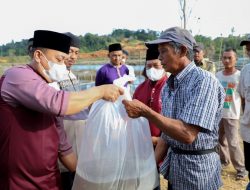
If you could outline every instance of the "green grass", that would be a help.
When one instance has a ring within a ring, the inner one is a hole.
[[[83,64],[98,64],[105,63],[109,61],[108,58],[95,58],[91,59],[78,59],[77,64],[80,64],[78,63]]]
[[[2,76],[2,74],[5,73],[3,72],[14,65],[11,63],[0,63],[0,76]]]
[[[5,63],[26,63],[30,61],[30,57],[28,56],[8,56],[4,57],[0,57],[0,64]]]
[[[134,39],[132,40],[131,40],[127,43],[131,46],[135,46],[139,44],[143,44],[145,43],[138,40]]]
[[[30,57],[28,56],[9,56],[5,57],[0,57],[0,76],[9,68],[15,65],[19,65],[26,64],[30,62]]]

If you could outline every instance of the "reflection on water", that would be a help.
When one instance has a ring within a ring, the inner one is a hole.
[[[76,64],[72,66],[72,70],[78,71],[82,70],[85,71],[89,70],[93,71],[93,70],[97,71],[99,69],[103,66],[103,64],[93,65],[86,65]],[[139,72],[143,72],[142,71],[144,67],[144,65],[129,65],[133,67],[135,71]]]
[[[134,83],[130,84],[131,95],[133,94],[135,90],[138,86],[141,83],[146,79],[141,75],[137,76],[136,77],[136,81],[135,79]],[[95,82],[91,81],[89,81],[79,80],[81,81],[80,88],[81,90],[85,90],[94,86],[95,86]]]

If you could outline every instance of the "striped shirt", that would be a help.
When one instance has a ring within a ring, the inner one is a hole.
[[[201,130],[195,140],[192,144],[184,144],[170,137],[163,133],[162,137],[170,147],[170,150],[161,167],[161,172],[169,181],[175,190],[188,190],[192,189],[199,190],[213,190],[218,189],[221,185],[220,171],[221,169],[220,160],[217,153],[213,153],[201,155],[192,155],[176,154],[171,151],[171,148],[178,148],[184,150],[201,150],[214,148],[218,142],[218,136],[219,122],[221,117],[225,95],[223,88],[217,79],[210,73],[199,68],[198,69],[193,62],[189,64],[176,76],[171,75],[167,82],[162,92],[162,114],[167,117],[183,121],[188,124],[199,126]]]
[[[61,90],[68,91],[78,91],[82,90],[80,88],[80,84],[79,80],[77,80],[76,76],[70,71],[69,71],[66,79],[58,82],[59,85]]]

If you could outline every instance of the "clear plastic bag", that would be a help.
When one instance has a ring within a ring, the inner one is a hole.
[[[100,100],[93,104],[90,111],[82,141],[80,155],[79,154],[77,169],[73,186],[73,190],[151,190],[159,185],[158,175],[156,165],[148,121],[144,118],[133,119],[129,118],[122,103],[122,96],[114,103],[102,100]]]

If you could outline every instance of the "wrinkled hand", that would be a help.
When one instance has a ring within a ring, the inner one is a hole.
[[[133,118],[137,118],[141,116],[144,116],[148,109],[148,107],[144,104],[138,100],[137,99],[133,99],[132,101],[127,100],[123,100],[122,102],[124,105],[127,113],[129,117]]]
[[[122,89],[119,87],[115,85],[111,84],[109,85],[103,85],[99,87],[102,87],[103,93],[103,99],[108,101],[115,102],[118,98],[118,97],[124,93],[123,89]]]

